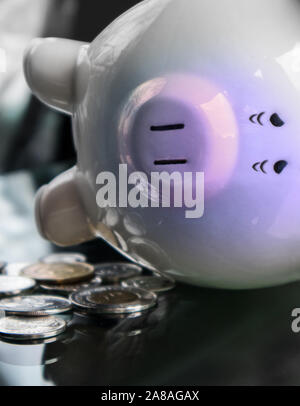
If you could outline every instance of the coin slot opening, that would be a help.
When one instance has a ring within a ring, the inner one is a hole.
[[[162,131],[183,130],[182,129],[186,128],[184,124],[171,124],[169,125],[153,126],[152,125],[150,129],[155,132]]]
[[[187,164],[188,161],[185,159],[180,159],[176,160],[158,160],[154,161],[154,163],[156,166],[165,165],[183,165]]]

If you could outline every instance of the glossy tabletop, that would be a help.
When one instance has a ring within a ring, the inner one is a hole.
[[[125,319],[88,318],[74,314],[64,316],[70,325],[65,334],[45,343],[41,342],[22,344],[0,341],[0,385],[189,385],[300,385],[300,335],[292,333],[292,309],[300,307],[300,284],[296,283],[276,288],[250,291],[234,291],[212,290],[180,285],[173,291],[160,296],[158,306],[150,312]],[[6,232],[1,234],[2,241],[0,245],[1,259],[11,262],[31,262],[55,249],[37,235],[33,221],[32,208],[34,191],[39,182],[32,173],[24,172],[0,178],[1,192],[1,210],[6,210]],[[90,262],[119,261],[121,257],[99,240],[76,248],[88,255]],[[20,205],[13,190],[20,187],[27,204]]]

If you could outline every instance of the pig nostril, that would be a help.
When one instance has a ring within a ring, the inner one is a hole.
[[[180,130],[185,128],[185,125],[183,124],[171,124],[171,125],[153,126],[150,127],[151,131],[165,131]]]
[[[182,165],[187,164],[187,160],[185,159],[180,159],[176,160],[157,160],[153,163],[156,165]]]

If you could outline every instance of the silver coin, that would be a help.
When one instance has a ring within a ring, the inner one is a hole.
[[[10,263],[6,265],[2,272],[4,275],[11,276],[20,276],[21,273],[23,269],[24,269],[30,265],[30,263]]]
[[[82,289],[86,289],[92,286],[98,286],[102,284],[102,280],[99,276],[95,276],[92,280],[82,283],[76,283],[64,285],[56,285],[40,284],[40,288],[46,291],[51,292],[56,292],[62,294],[69,295],[69,294],[77,291]]]
[[[139,276],[128,279],[122,282],[122,287],[133,288],[137,288],[144,289],[156,293],[160,293],[169,291],[175,288],[175,282],[172,278],[162,275],[160,276],[156,275],[151,276]]]
[[[106,287],[92,288],[73,293],[70,298],[74,306],[87,312],[101,314],[121,314],[141,312],[147,310],[156,305],[157,297],[154,293],[140,289],[132,288],[126,288],[119,286],[110,286]]]
[[[132,277],[136,276],[141,275],[142,269],[139,265],[127,263],[105,263],[101,264],[95,265],[95,274],[101,277],[105,283],[118,283],[123,280]]]
[[[67,284],[76,283],[84,281],[89,280],[94,276],[94,266],[86,263],[72,262],[74,263],[58,263],[48,264],[39,262],[30,266],[26,268],[22,271],[21,275],[32,278],[42,283],[51,284]]]
[[[3,296],[12,296],[20,294],[31,290],[35,287],[36,283],[34,280],[26,277],[17,277],[2,275],[0,275],[0,297]]]
[[[54,296],[38,295],[31,295],[29,296],[23,296],[5,299],[0,300],[0,310],[4,311],[9,314],[19,315],[20,316],[44,316],[54,314],[58,314],[66,312],[70,310],[72,306],[70,301],[64,298]]]
[[[67,263],[82,262],[86,262],[88,258],[84,255],[79,253],[53,253],[41,258],[40,257],[40,262],[47,263],[47,264],[58,263]]]
[[[54,316],[40,317],[24,317],[8,316],[0,319],[0,336],[11,339],[16,340],[31,340],[48,338],[56,336],[60,334],[65,331],[67,325],[65,321],[60,318]]]

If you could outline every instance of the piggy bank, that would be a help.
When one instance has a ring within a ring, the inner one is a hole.
[[[165,272],[183,282],[209,287],[236,289],[260,288],[300,280],[300,123],[299,116],[300,92],[300,2],[295,0],[148,0],[140,3],[113,22],[91,44],[52,38],[34,40],[27,49],[24,62],[25,77],[34,94],[50,107],[71,115],[77,159],[77,165],[42,188],[36,196],[36,221],[42,236],[61,246],[70,246],[96,238],[102,238],[129,259],[147,267]],[[162,182],[153,184],[154,174],[163,176]],[[169,176],[171,188],[163,190]],[[180,178],[184,180],[184,187],[180,193]],[[182,198],[189,193],[187,201]]]

